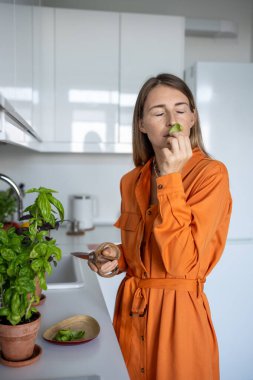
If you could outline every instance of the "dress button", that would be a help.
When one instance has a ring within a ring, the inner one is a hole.
[[[146,272],[143,273],[144,278],[147,278],[148,277],[148,273]]]
[[[162,183],[161,185],[160,183],[158,186],[158,189],[162,189],[163,187]]]
[[[149,209],[147,212],[148,215],[151,215],[152,213],[151,209],[150,211]]]

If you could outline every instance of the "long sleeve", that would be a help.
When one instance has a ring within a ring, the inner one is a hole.
[[[156,221],[154,229],[154,234],[162,256],[167,273],[178,276],[183,276],[190,272],[193,268],[201,264],[203,275],[208,274],[219,259],[225,244],[231,211],[231,199],[229,189],[229,184],[227,171],[224,165],[216,161],[212,161],[212,163],[206,166],[199,177],[194,183],[188,195],[185,193],[180,173],[175,173],[157,178],[157,193],[159,204],[159,215]]]

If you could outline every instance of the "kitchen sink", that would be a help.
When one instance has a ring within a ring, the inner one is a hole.
[[[53,269],[52,275],[47,276],[47,285],[48,289],[60,289],[79,288],[84,286],[84,277],[83,264],[84,264],[82,260],[76,258],[69,254],[63,254],[61,259]]]

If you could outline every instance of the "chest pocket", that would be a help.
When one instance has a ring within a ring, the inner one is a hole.
[[[136,231],[136,230],[141,219],[141,215],[136,213],[128,212],[122,212],[119,218],[114,225],[114,226],[123,230],[130,231]]]

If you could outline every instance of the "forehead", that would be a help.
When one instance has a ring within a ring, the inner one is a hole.
[[[189,101],[186,95],[177,89],[174,88],[169,86],[163,85],[158,85],[150,91],[146,99],[144,107],[148,107],[152,106],[156,104],[173,104],[181,102],[185,102],[185,103],[189,104]]]

